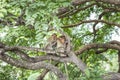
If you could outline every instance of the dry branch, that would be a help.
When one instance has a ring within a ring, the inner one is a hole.
[[[92,49],[96,49],[100,48],[107,49],[105,48],[110,49],[114,49],[120,51],[120,46],[115,44],[120,44],[120,42],[116,41],[111,41],[111,42],[103,44],[98,43],[94,43],[83,46],[83,47],[75,52],[77,55],[80,54],[81,54],[85,51]]]

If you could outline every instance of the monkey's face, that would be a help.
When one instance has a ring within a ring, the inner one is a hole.
[[[52,35],[53,40],[56,40],[57,39],[57,35],[55,33],[53,34]]]
[[[64,44],[66,40],[65,36],[60,36],[59,38],[61,43]]]

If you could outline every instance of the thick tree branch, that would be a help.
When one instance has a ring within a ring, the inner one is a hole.
[[[102,76],[103,80],[120,80],[120,73],[119,73],[112,72],[108,73]]]
[[[73,63],[84,73],[87,68],[86,64],[80,59],[76,56],[74,52],[71,51],[68,55],[69,55]]]
[[[5,46],[4,48],[6,51],[10,51],[23,50],[33,51],[40,52],[53,53],[53,54],[56,53],[55,51],[47,50],[39,48],[29,47],[17,46],[12,46],[14,47],[9,46]]]
[[[99,54],[107,51],[109,48],[103,48],[102,50],[98,50],[94,51],[97,53],[95,54]],[[115,40],[108,42],[110,44],[116,45],[120,46],[120,42]],[[119,55],[119,54],[118,53],[118,55]]]
[[[39,62],[35,63],[27,62],[20,60],[18,60],[14,59],[6,54],[4,54],[0,53],[0,59],[14,66],[23,68],[28,69],[35,70],[43,68],[47,69],[53,72],[58,76],[60,80],[66,80],[66,77],[59,69],[52,65],[48,63],[43,62]]]
[[[14,53],[19,56],[20,56],[21,59],[25,61],[31,62],[35,62],[34,58],[33,58],[29,56],[27,56],[29,55],[20,50],[17,50],[12,52]]]
[[[32,58],[31,59],[28,55],[27,58],[28,56],[31,61],[33,60],[33,62],[38,62],[46,60],[53,60],[61,62],[72,62],[78,66],[82,72],[84,72],[86,68],[86,66],[83,61],[82,63],[82,60],[78,59],[76,55],[75,56],[74,52],[69,51],[68,55],[69,57],[64,58],[60,57],[56,57],[51,55],[50,57],[50,55],[46,56],[48,55],[44,56],[39,56]],[[14,51],[25,50],[29,50],[40,51],[44,51],[38,48],[24,47],[19,47],[21,46],[17,47],[9,47],[1,44],[0,48],[2,48],[6,51]],[[21,56],[24,56],[21,58],[26,58],[26,55],[22,53],[18,54]],[[47,51],[46,50],[46,52],[47,52]]]
[[[115,40],[109,42],[107,43],[114,44],[118,44],[116,45],[120,46],[120,42]]]
[[[59,56],[50,55],[47,55],[43,56],[38,56],[34,57],[34,61],[37,62],[47,60],[52,60],[62,62],[71,62],[71,59],[68,57],[63,58]]]
[[[28,62],[26,63],[25,61],[19,61],[10,57],[5,54],[2,54],[6,51],[10,51],[8,50],[12,51],[16,51],[20,49],[25,50],[30,50],[30,49],[34,50],[41,51],[41,50],[35,48],[27,47],[29,48],[25,47],[11,47],[5,46],[5,45],[1,43],[0,45],[1,51],[0,49],[1,55],[1,59],[4,61],[8,62],[10,64],[14,65],[18,67],[20,66],[21,68],[23,65],[23,68],[27,68],[29,69],[28,67],[30,67],[30,70],[33,66],[26,66],[29,64],[27,63],[31,64],[33,64],[37,66],[39,65],[37,63],[39,63],[42,65],[44,65],[39,61],[50,60],[54,60],[62,62],[71,62],[75,64],[75,66],[76,64],[78,68],[83,72],[86,70],[84,69],[88,69],[87,68],[83,61],[76,56],[75,53],[77,54],[77,55],[82,53],[87,50],[91,49],[100,48],[107,49],[105,48],[110,49],[120,50],[120,42],[116,41],[111,41],[111,42],[103,44],[99,44],[95,43],[87,45],[86,45],[79,50],[74,53],[75,52],[69,51],[71,52],[67,55],[70,56],[66,58],[62,58],[51,56],[42,56],[34,57],[34,62],[37,62],[35,63],[31,62]],[[33,69],[38,69],[38,67],[34,67]],[[22,54],[23,56],[25,55],[23,54]],[[47,65],[46,63],[45,66]],[[21,55],[20,53],[19,55]],[[42,68],[44,68],[43,66]],[[6,60],[7,59],[9,60]]]
[[[119,51],[120,50],[120,46],[118,45],[115,44],[117,43],[113,44],[107,43],[103,44],[97,43],[93,43],[91,44],[85,45],[85,46],[75,52],[77,55],[80,54],[84,53],[83,52],[88,50],[91,49],[105,48],[106,50],[106,48],[109,49],[114,49]],[[120,42],[116,42],[119,44]]]
[[[42,72],[37,78],[37,80],[43,80],[43,79],[45,76],[49,71],[50,70],[46,70],[42,71]],[[59,63],[55,63],[55,66],[58,66]]]
[[[105,49],[99,50],[95,50],[95,53],[98,54],[105,52],[109,49],[106,48]]]
[[[26,51],[30,50],[28,51],[42,52],[51,53],[49,52],[53,53],[57,53],[54,51],[41,49],[39,48],[27,47],[15,46],[17,47],[12,46],[14,47],[7,46],[2,43],[0,43],[0,48],[4,50],[4,52],[10,51],[14,53],[15,53],[20,56],[23,60],[33,62],[37,62],[47,60],[52,60],[62,62],[69,62],[72,60],[68,57],[63,57],[63,58],[59,56],[51,55],[40,56],[32,57],[28,56],[28,54],[23,52],[22,50],[28,50]]]

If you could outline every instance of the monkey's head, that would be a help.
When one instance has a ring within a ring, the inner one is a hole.
[[[62,36],[59,36],[59,38],[66,39],[64,35],[60,35]]]
[[[67,38],[63,35],[59,36],[60,41],[63,43],[65,43],[66,39]]]
[[[53,32],[52,37],[54,40],[57,39],[57,35],[58,34],[54,33]]]

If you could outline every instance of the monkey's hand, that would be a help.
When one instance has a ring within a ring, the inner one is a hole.
[[[66,57],[67,55],[65,53],[65,48],[64,47],[60,47],[58,48],[57,49],[57,55],[61,57]]]

